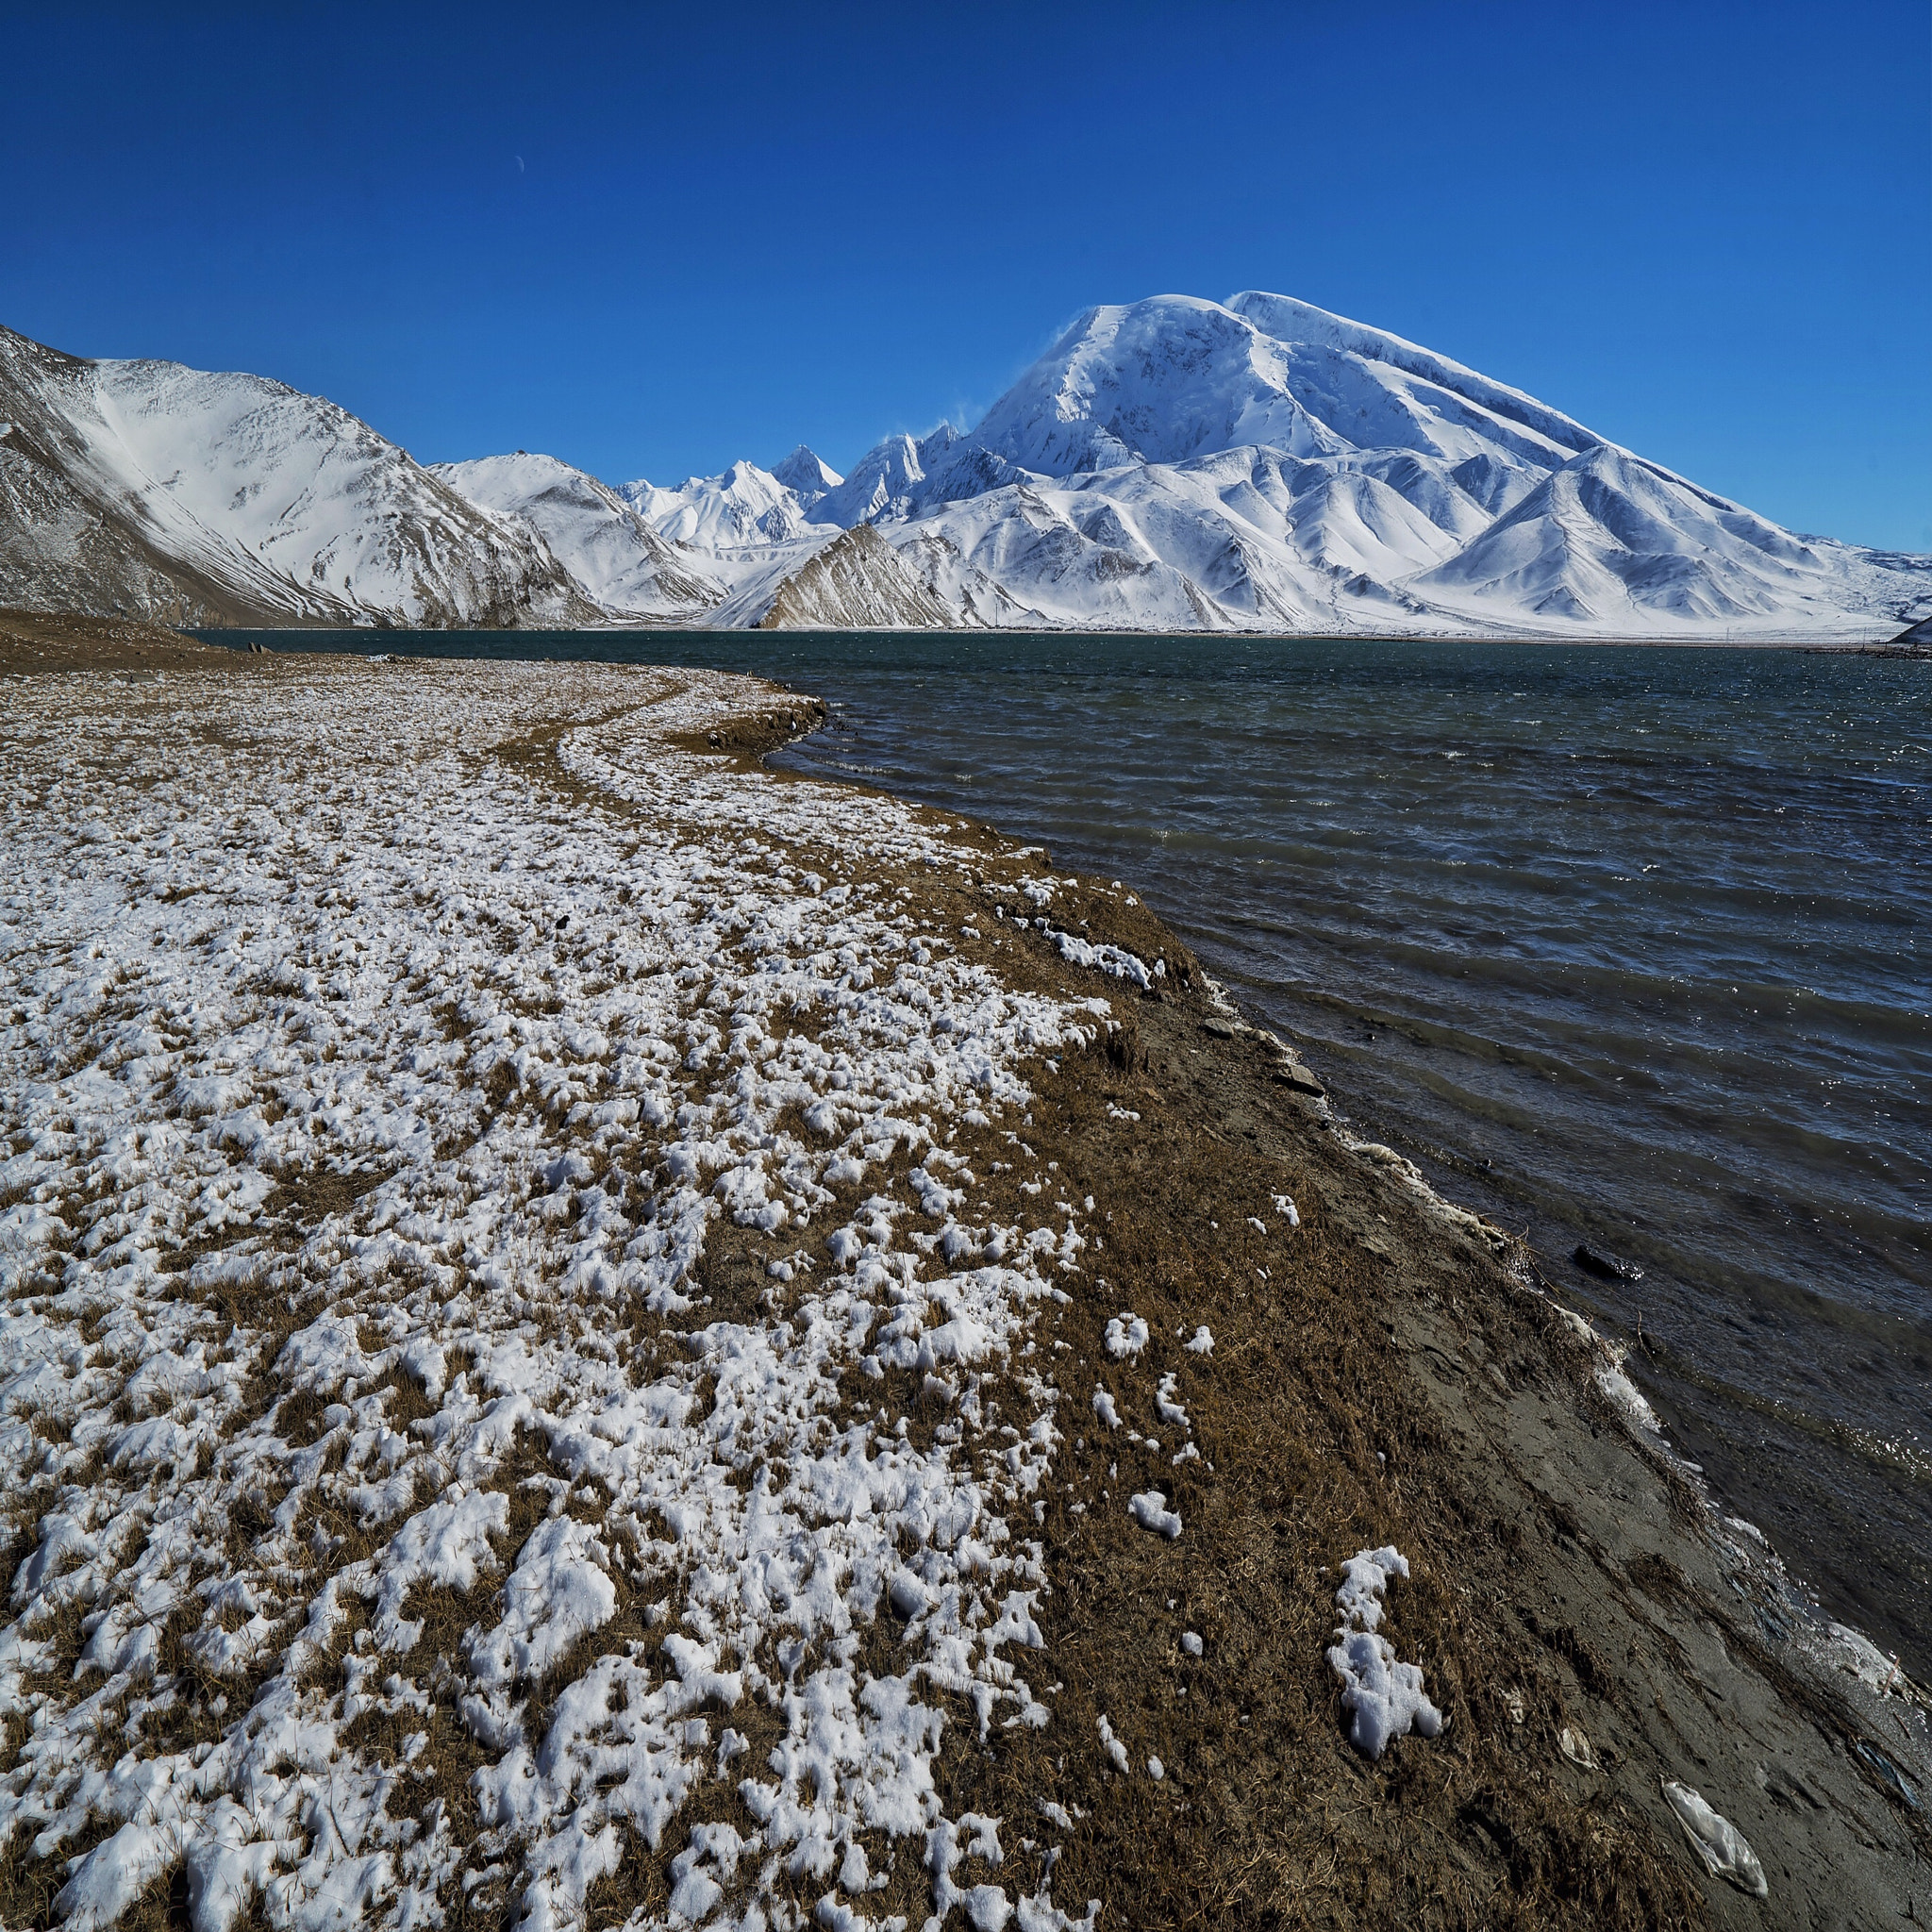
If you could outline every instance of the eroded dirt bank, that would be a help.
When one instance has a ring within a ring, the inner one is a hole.
[[[1079,879],[957,817],[764,771],[758,753],[815,723],[814,702],[747,680],[653,670],[233,658],[164,677],[8,675],[5,1221],[0,1226],[10,1625],[0,1639],[0,1919],[8,1924],[1890,1924],[1931,1914],[1924,1702],[1877,1657],[1807,1615],[1745,1528],[1725,1524],[1635,1415],[1612,1359],[1541,1292],[1504,1237],[1441,1207],[1380,1150],[1357,1148],[1289,1054],[1243,1027],[1124,883]],[[1381,1627],[1447,1720],[1370,1761],[1351,1745],[1329,1648],[1344,1561],[1391,1543],[1409,1559]],[[1749,1840],[1769,1887],[1762,1901],[1706,1873],[1663,1793],[1690,1786]]]

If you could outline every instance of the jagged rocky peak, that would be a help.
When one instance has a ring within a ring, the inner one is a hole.
[[[908,514],[934,496],[927,483],[963,439],[963,431],[943,421],[923,439],[901,433],[889,438],[870,449],[845,479],[817,507],[816,516],[844,527]]]
[[[774,479],[796,495],[808,508],[843,482],[844,478],[826,464],[807,444],[800,442],[791,454],[774,466],[771,473]]]
[[[664,538],[703,550],[738,549],[790,542],[808,533],[815,510],[773,473],[741,459],[715,476],[693,476],[674,487],[654,486],[642,479],[623,486],[622,493]]]

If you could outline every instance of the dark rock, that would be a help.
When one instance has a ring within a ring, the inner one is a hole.
[[[1612,1257],[1600,1255],[1580,1242],[1574,1251],[1573,1260],[1579,1269],[1601,1278],[1624,1282],[1635,1282],[1642,1279],[1642,1271],[1630,1264]]]
[[[1306,1068],[1296,1064],[1285,1064],[1276,1067],[1273,1075],[1274,1082],[1309,1097],[1325,1099],[1325,1089]]]

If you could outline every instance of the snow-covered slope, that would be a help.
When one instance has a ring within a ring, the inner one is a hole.
[[[297,623],[499,625],[531,623],[572,625],[597,618],[572,577],[528,528],[476,508],[340,407],[256,375],[206,374],[163,361],[83,361],[0,330],[0,418],[10,425],[0,461],[6,494],[0,500],[0,595],[42,608],[208,618],[267,618]]]
[[[633,506],[607,485],[556,458],[519,451],[515,455],[431,467],[430,473],[472,504],[526,525],[538,535],[592,602],[616,617],[691,622],[701,618],[724,600],[724,586],[694,558],[658,534]]]
[[[862,628],[912,629],[945,627],[957,622],[950,608],[917,577],[899,555],[870,525],[862,524],[838,537],[777,586],[759,625],[765,628],[842,629]]]

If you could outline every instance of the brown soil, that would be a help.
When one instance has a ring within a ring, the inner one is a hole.
[[[118,671],[147,669],[208,669],[261,663],[262,658],[206,643],[183,633],[132,620],[47,614],[0,608],[0,674],[57,670]]]

